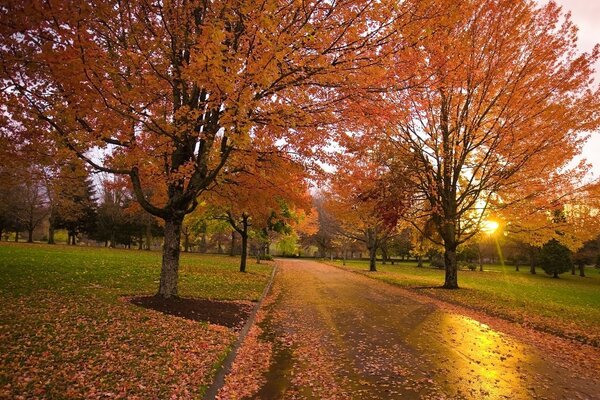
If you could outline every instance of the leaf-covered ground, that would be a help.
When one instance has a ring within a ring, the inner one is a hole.
[[[417,268],[414,263],[402,263],[378,265],[378,272],[369,272],[367,261],[349,261],[344,268],[396,285],[407,288],[431,297],[466,307],[564,337],[600,347],[600,269],[586,268],[587,277],[574,276],[569,273],[562,274],[559,279],[554,279],[547,275],[540,269],[536,275],[529,274],[528,268],[521,268],[521,272],[516,272],[512,266],[486,265],[483,272],[464,270],[458,272],[460,290],[441,290],[434,287],[443,285],[444,271],[432,268]],[[339,260],[332,265],[343,266]]]
[[[0,248],[0,338],[0,398],[199,398],[212,379],[212,375],[237,335],[231,328],[188,320],[129,304],[124,297],[150,295],[156,291],[160,264],[160,254],[155,252],[38,245],[18,245],[1,243]],[[180,294],[187,297],[248,301],[258,299],[268,279],[271,266],[251,264],[247,274],[237,273],[238,259],[225,256],[205,256],[191,254],[182,256]]]
[[[481,314],[465,313],[466,309],[420,295],[410,291],[316,262],[304,260],[281,260],[272,291],[268,297],[258,336],[247,343],[236,359],[237,366],[228,377],[224,399],[397,399],[410,398],[433,399],[511,399],[556,398],[583,399],[594,398],[600,391],[600,381],[595,371],[600,367],[600,349],[584,345]],[[248,382],[244,380],[249,371],[255,376],[257,371],[263,371],[262,378],[255,378]]]

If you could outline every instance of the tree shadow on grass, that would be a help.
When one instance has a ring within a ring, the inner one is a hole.
[[[420,290],[431,289],[444,289],[449,290],[442,286],[438,285],[434,286],[407,286],[407,288],[412,289]]]
[[[167,314],[195,321],[220,325],[237,330],[241,329],[251,313],[254,306],[251,302],[220,301],[216,300],[193,298],[182,298],[178,297],[174,298],[166,299],[156,296],[141,296],[126,298],[129,302],[137,306],[161,312]]]

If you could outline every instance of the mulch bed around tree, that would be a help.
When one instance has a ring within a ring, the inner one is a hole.
[[[177,298],[165,299],[155,296],[144,296],[142,297],[134,297],[128,299],[132,304],[164,313],[192,320],[225,326],[236,330],[240,330],[248,318],[254,306],[251,302],[220,301],[207,299],[187,298]]]

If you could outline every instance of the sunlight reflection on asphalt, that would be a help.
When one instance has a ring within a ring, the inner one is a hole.
[[[532,356],[527,354],[524,346],[491,329],[486,325],[465,316],[437,312],[431,314],[421,327],[420,334],[408,338],[408,343],[428,355],[429,359],[444,371],[439,375],[446,392],[468,397],[511,398],[528,398],[527,378],[520,371],[523,367],[532,366]]]

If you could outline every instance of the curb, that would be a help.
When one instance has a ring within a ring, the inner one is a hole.
[[[275,264],[268,282],[258,302],[254,308],[247,321],[241,330],[237,340],[222,364],[216,373],[212,384],[208,388],[202,399],[204,400],[215,400],[219,390],[224,386],[226,376],[230,371],[239,349],[252,326],[255,323],[256,315],[271,287],[278,268],[276,263]]]

